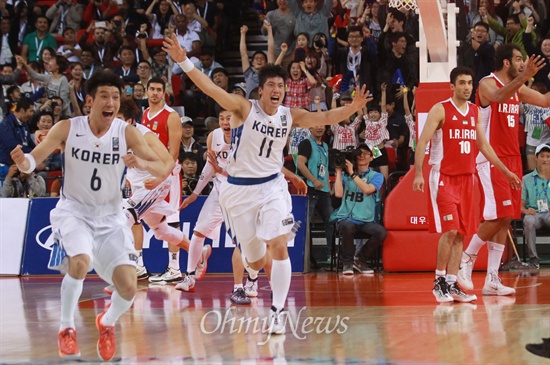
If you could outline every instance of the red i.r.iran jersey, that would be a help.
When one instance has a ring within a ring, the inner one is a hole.
[[[504,103],[500,103],[494,102],[485,107],[481,106],[478,93],[476,96],[476,104],[479,105],[482,118],[483,129],[486,137],[498,157],[520,156],[518,137],[519,131],[519,93],[517,90],[512,97]],[[485,78],[493,78],[500,89],[505,85],[492,73]],[[487,160],[483,154],[479,153],[476,159],[478,163],[486,162]]]
[[[148,108],[144,111],[142,120],[141,124],[145,126],[158,136],[159,140],[165,145],[168,150],[169,146],[169,135],[167,125],[168,118],[171,112],[174,112],[174,110],[168,106],[164,105],[162,109],[154,115],[152,116],[149,114],[150,108]]]
[[[429,164],[441,173],[447,175],[459,175],[474,174],[476,170],[476,158],[478,150],[476,143],[476,125],[478,118],[478,107],[474,104],[467,102],[467,107],[465,113],[460,112],[451,98],[441,102],[445,112],[445,120],[443,126],[434,133],[431,140],[430,155]]]

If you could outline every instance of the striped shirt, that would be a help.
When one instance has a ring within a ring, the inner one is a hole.
[[[337,124],[331,126],[331,130],[334,136],[332,148],[335,149],[342,150],[349,146],[357,147],[358,143],[357,135],[357,130],[361,123],[362,119],[357,116],[352,123],[348,125],[343,125]]]

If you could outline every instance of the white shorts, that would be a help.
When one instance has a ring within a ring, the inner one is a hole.
[[[173,178],[169,177],[153,190],[149,190],[144,187],[139,186],[134,188],[132,195],[127,201],[127,209],[133,208],[138,221],[141,220],[145,221],[149,227],[154,228],[166,217],[170,216],[179,211],[173,208],[165,199],[169,194],[172,184]],[[127,214],[128,218],[128,225],[130,226],[135,223],[135,219],[131,216]]]
[[[219,229],[224,220],[223,217],[219,201],[219,189],[217,184],[215,184],[204,204],[199,214],[194,230],[213,240],[217,239],[219,236]]]
[[[113,272],[116,267],[124,265],[136,266],[138,257],[134,248],[133,235],[127,224],[127,220],[123,212],[99,218],[92,218],[84,219],[76,216],[70,211],[55,207],[50,214],[50,219],[55,237],[66,252],[67,256],[72,257],[82,254],[90,256],[90,264],[89,271],[93,268],[101,278],[110,284],[113,284],[112,279]]]
[[[173,212],[171,215],[167,215],[167,223],[180,223],[180,215],[179,208],[182,202],[182,186],[181,165],[177,162],[172,172],[172,180],[169,193],[168,199],[168,203],[173,210]]]
[[[253,185],[235,185],[226,181],[222,185],[220,191],[220,203],[226,224],[234,241],[240,245],[242,251],[250,262],[255,262],[259,260],[265,255],[266,249],[265,243],[277,237],[290,233],[294,224],[294,218],[292,214],[292,202],[288,189],[288,185],[283,175],[279,174],[275,179],[261,184]]]

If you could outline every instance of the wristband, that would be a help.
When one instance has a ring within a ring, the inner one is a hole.
[[[189,58],[187,58],[183,61],[178,63],[178,64],[182,69],[185,73],[189,72],[194,68],[194,64],[191,62]]]
[[[351,175],[351,179],[354,180],[358,175],[355,173]]]
[[[26,174],[30,174],[31,173],[35,170],[36,166],[36,162],[34,158],[31,154],[25,154],[25,157],[28,159],[29,163],[29,168],[26,170],[20,169],[18,165],[18,167],[20,171]]]

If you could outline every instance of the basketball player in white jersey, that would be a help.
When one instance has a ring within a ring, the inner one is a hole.
[[[94,268],[101,278],[115,286],[109,309],[96,317],[96,325],[100,334],[97,346],[99,357],[107,361],[114,357],[116,350],[114,331],[115,322],[132,304],[137,288],[136,271],[135,267],[137,259],[130,230],[127,225],[124,213],[121,208],[122,203],[121,184],[123,180],[125,166],[145,169],[154,176],[164,179],[168,177],[173,167],[163,163],[149,147],[138,130],[122,120],[115,118],[118,112],[123,84],[119,77],[111,71],[101,71],[94,74],[86,83],[86,103],[92,107],[90,115],[60,121],[50,131],[45,139],[29,154],[24,154],[18,145],[10,155],[21,171],[30,172],[58,147],[64,152],[64,182],[60,200],[50,216],[56,242],[64,249],[68,258],[68,269],[61,286],[61,321],[58,339],[60,357],[80,357],[75,330],[74,315],[82,289],[86,273]],[[126,154],[129,148],[134,154]]]
[[[194,292],[196,280],[201,280],[206,270],[206,260],[212,251],[210,246],[203,246],[206,237],[215,240],[218,236],[220,227],[223,222],[223,217],[219,201],[219,190],[221,183],[227,179],[226,163],[230,148],[231,131],[230,124],[232,113],[225,110],[220,110],[218,119],[220,127],[209,134],[207,140],[208,162],[203,169],[196,187],[191,195],[184,200],[180,209],[184,209],[195,201],[211,178],[214,177],[214,186],[203,206],[199,215],[191,240],[186,278],[177,285],[176,289],[188,292]],[[244,268],[239,250],[235,247],[232,263],[235,284],[230,299],[233,304],[250,304],[251,302],[248,296],[257,296],[257,275],[250,274],[245,288],[242,283]],[[203,264],[198,263],[202,251],[203,255]],[[267,273],[271,267],[266,267]],[[248,294],[244,291],[248,288]],[[205,255],[204,249],[208,250]]]
[[[168,203],[172,208],[173,213],[166,216],[167,223],[172,227],[179,230],[179,207],[181,203],[181,196],[182,192],[181,181],[181,166],[178,160],[179,148],[182,135],[182,129],[179,114],[165,104],[165,82],[160,78],[153,78],[148,81],[146,93],[149,101],[149,108],[144,111],[141,124],[149,129],[158,136],[159,139],[172,157],[176,164],[172,173],[172,179],[169,188]],[[179,247],[174,245],[168,245],[169,262],[165,272],[160,275],[150,276],[149,281],[155,283],[169,283],[181,281],[182,277],[179,262]],[[143,262],[142,253],[142,247],[136,247],[139,256],[138,267],[140,272],[138,275],[141,279],[149,276]]]
[[[287,246],[288,235],[291,231],[294,224],[290,195],[286,181],[281,171],[283,163],[283,150],[290,130],[293,125],[306,128],[321,124],[336,124],[360,109],[369,101],[365,88],[357,88],[355,98],[351,104],[322,113],[311,113],[302,109],[285,107],[281,105],[285,95],[285,82],[286,74],[280,66],[269,65],[260,70],[259,77],[259,100],[247,100],[236,94],[230,94],[217,86],[205,75],[195,68],[175,37],[165,39],[163,48],[180,66],[196,86],[226,109],[234,113],[231,120],[232,136],[232,143],[227,165],[228,179],[222,185],[220,191],[220,202],[226,223],[235,241],[238,242],[250,268],[254,270],[260,270],[266,262],[266,251],[268,246],[273,259],[271,281],[273,296],[268,332],[275,334],[285,333],[284,306],[290,285],[292,271]]]

